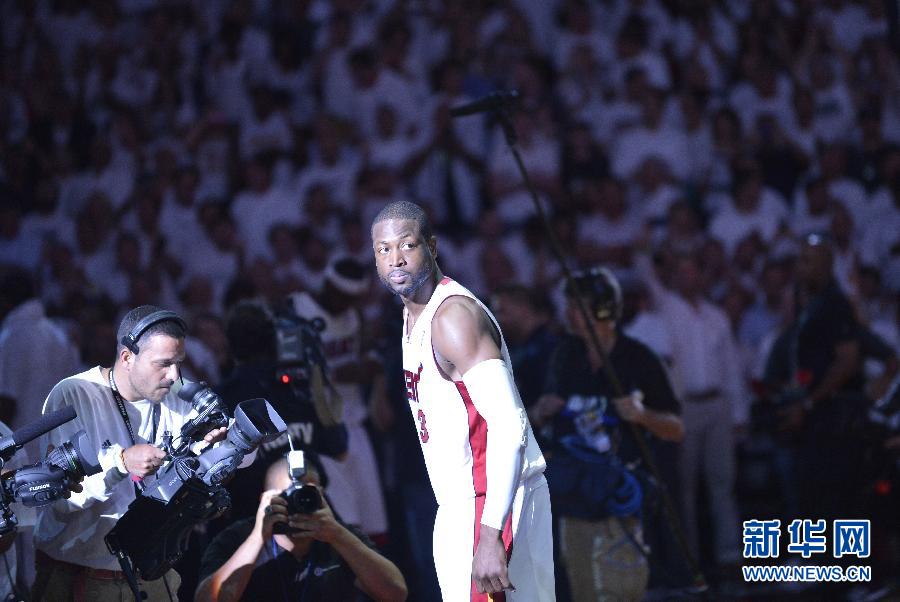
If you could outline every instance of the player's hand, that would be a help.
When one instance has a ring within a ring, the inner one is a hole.
[[[162,463],[166,456],[166,452],[159,448],[148,444],[137,444],[128,448],[124,451],[123,458],[125,466],[129,473],[142,478],[155,473]]]
[[[613,399],[613,403],[619,416],[625,421],[640,424],[644,418],[645,412],[645,408],[642,402],[643,394],[639,391],[635,391],[629,395]]]
[[[280,490],[273,489],[263,492],[257,512],[254,529],[261,535],[263,542],[268,542],[272,537],[274,525],[279,522],[286,523],[288,520],[287,505],[286,500],[279,496]]]
[[[506,590],[515,590],[513,584],[509,581],[506,551],[499,531],[481,524],[479,542],[474,555],[472,566],[472,578],[479,593],[496,593]]]

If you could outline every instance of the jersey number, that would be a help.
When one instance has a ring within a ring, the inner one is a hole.
[[[422,443],[427,443],[429,438],[429,434],[426,425],[426,417],[424,411],[420,408],[417,415],[419,422],[420,428],[419,433]]]

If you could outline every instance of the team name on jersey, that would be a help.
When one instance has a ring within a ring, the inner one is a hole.
[[[416,374],[408,370],[404,370],[404,376],[406,392],[408,401],[416,403],[419,403],[418,390],[418,386],[423,368],[423,366],[420,362]]]

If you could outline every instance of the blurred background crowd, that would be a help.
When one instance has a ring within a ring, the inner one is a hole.
[[[740,517],[821,518],[806,515],[784,449],[813,445],[842,430],[843,416],[813,438],[785,436],[786,412],[768,410],[787,383],[809,385],[801,373],[778,377],[778,336],[808,316],[800,289],[833,284],[848,301],[837,318],[850,321],[858,345],[854,375],[828,393],[853,389],[861,415],[890,391],[900,349],[900,49],[895,5],[882,0],[91,0],[4,1],[0,9],[0,417],[16,427],[35,419],[52,384],[84,367],[113,361],[116,325],[130,307],[150,303],[178,311],[190,324],[186,374],[219,386],[236,367],[227,326],[232,307],[251,299],[276,307],[289,295],[307,293],[321,304],[336,259],[355,259],[368,269],[372,262],[369,226],[374,215],[389,201],[411,199],[428,210],[438,236],[439,263],[444,270],[493,305],[513,351],[525,405],[534,404],[542,392],[545,360],[564,328],[559,268],[500,129],[489,115],[451,119],[447,109],[500,88],[517,88],[522,98],[512,115],[520,151],[572,269],[604,264],[618,275],[626,295],[622,326],[650,346],[670,368],[677,396],[686,407],[712,392],[728,399],[732,449],[697,450],[699,463],[705,454],[736,454],[735,488],[723,492],[707,481],[700,511],[733,520],[733,535],[709,534],[702,514],[688,511],[685,524],[705,567],[726,566],[739,558]],[[374,448],[386,521],[369,530],[410,577],[424,535],[407,526],[425,508],[407,508],[410,497],[429,496],[398,370],[400,306],[374,278],[350,305],[360,314],[358,358],[368,377],[353,378],[361,401],[351,420],[365,428]],[[856,466],[858,498],[848,503],[874,520],[900,483],[893,480],[890,432]],[[896,570],[899,561],[889,511],[872,560]],[[682,320],[665,295],[682,295],[709,309]],[[704,348],[702,334],[724,328],[719,348]],[[803,257],[805,247],[827,245],[829,257]],[[830,355],[812,381],[828,377]],[[728,382],[712,382],[708,372],[728,373]],[[732,476],[703,474],[689,484]]]

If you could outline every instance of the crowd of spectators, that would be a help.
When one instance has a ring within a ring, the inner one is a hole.
[[[825,234],[833,245],[835,276],[860,321],[896,351],[900,348],[900,54],[897,16],[883,0],[601,0],[236,0],[232,1],[40,0],[2,3],[0,18],[0,266],[29,272],[48,316],[79,351],[82,366],[110,363],[118,318],[129,308],[148,303],[176,310],[189,320],[188,373],[215,385],[232,369],[222,325],[229,309],[245,298],[277,303],[291,293],[319,291],[329,261],[346,256],[371,264],[368,225],[387,202],[409,198],[428,209],[437,228],[441,268],[487,300],[514,285],[559,292],[560,271],[498,124],[489,115],[450,119],[448,109],[499,88],[516,88],[522,96],[513,116],[520,152],[572,268],[603,264],[616,270],[626,290],[631,331],[676,368],[683,343],[665,329],[658,287],[678,287],[678,261],[692,257],[695,292],[723,313],[735,343],[731,414],[736,434],[746,433],[769,350],[780,330],[792,320],[794,268],[801,242],[811,233]],[[400,345],[393,330],[398,310],[375,281],[363,307],[372,347]],[[385,416],[383,409],[371,417],[386,450],[406,418]],[[888,362],[870,363],[867,374],[875,385]],[[401,489],[385,460],[384,487]],[[19,405],[43,402],[33,393]]]

